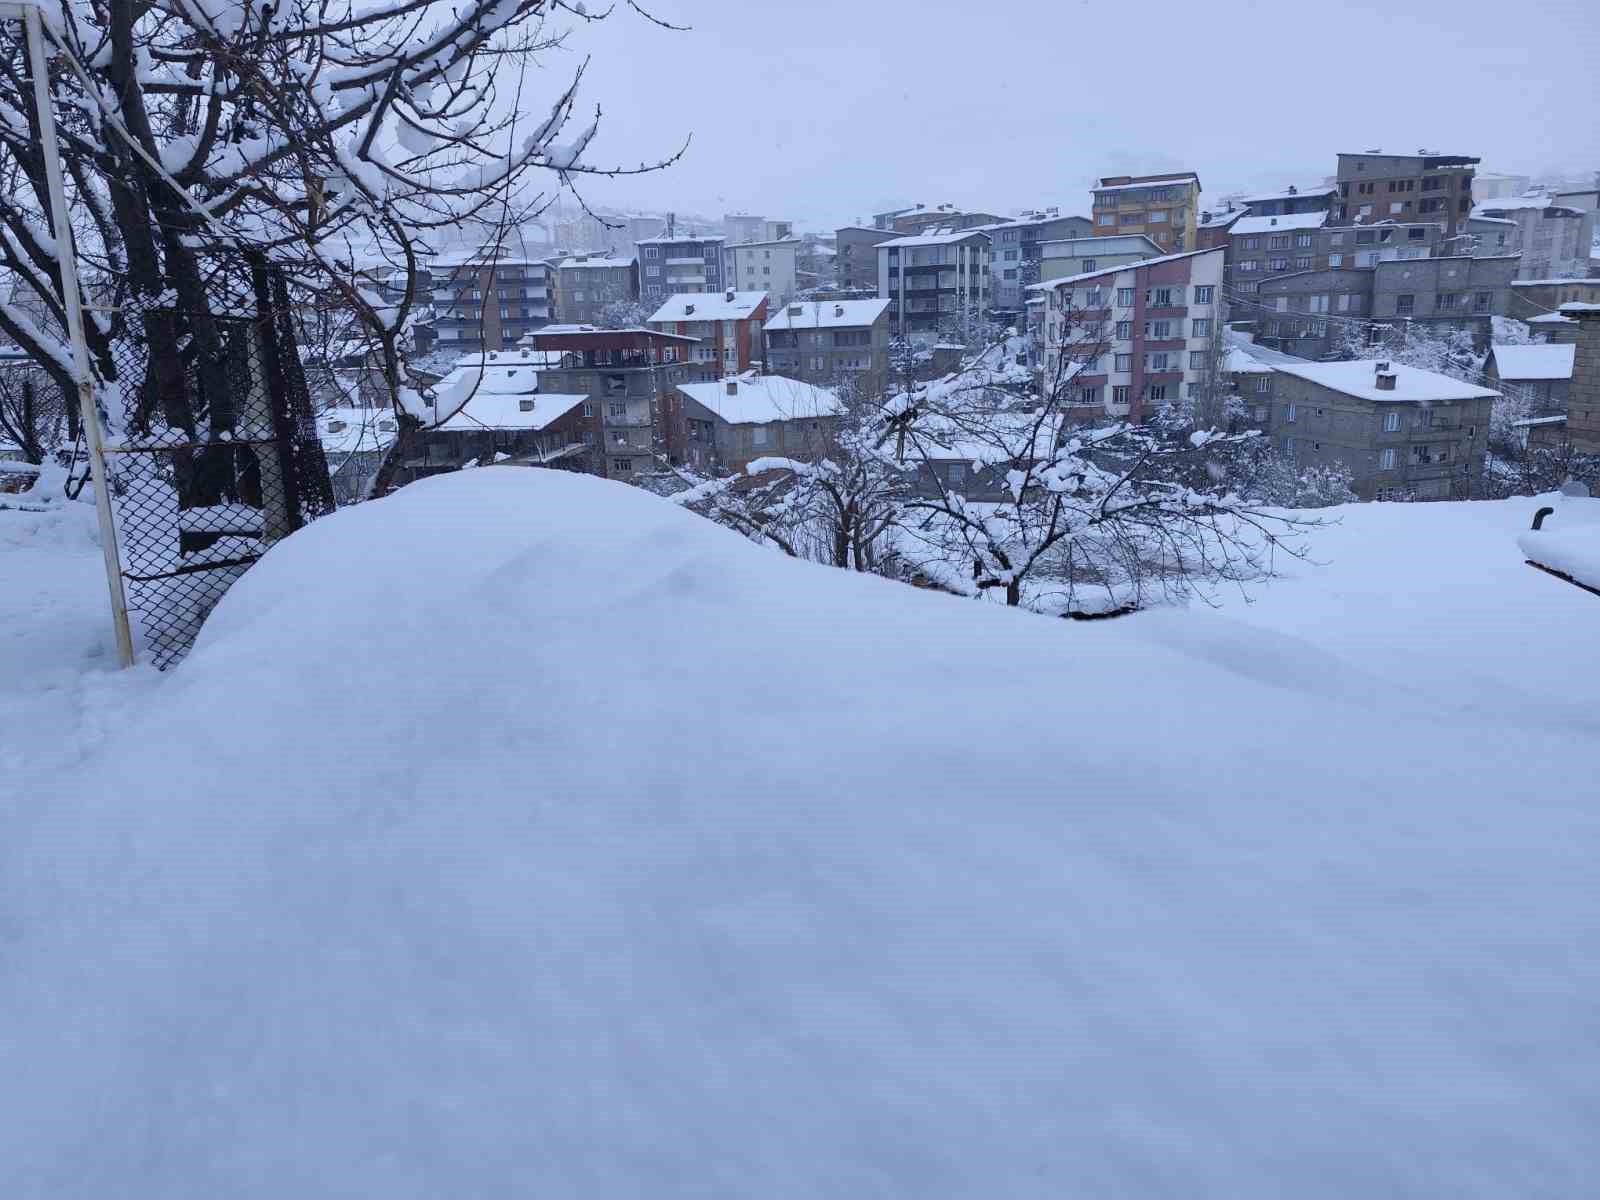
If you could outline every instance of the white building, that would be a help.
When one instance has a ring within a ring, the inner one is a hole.
[[[793,222],[784,220],[769,220],[764,217],[746,214],[727,214],[724,218],[724,233],[729,244],[775,241],[793,236]]]
[[[936,335],[943,328],[981,320],[990,304],[990,235],[972,230],[905,236],[877,245],[879,296],[891,300],[890,325],[902,336],[915,334]]]
[[[1165,403],[1190,395],[1209,378],[1222,315],[1224,249],[1220,247],[1139,261],[1034,285],[1033,291],[1044,296],[1042,380],[1046,388],[1070,377],[1074,405],[1103,407],[1107,415],[1141,421]]]
[[[1501,252],[1522,254],[1517,279],[1579,278],[1587,276],[1596,217],[1595,212],[1556,202],[1546,195],[1538,194],[1491,201],[1477,205],[1472,211],[1472,222],[1485,218],[1514,221],[1517,227],[1514,243]]]
[[[770,295],[775,306],[786,303],[797,291],[797,265],[800,243],[798,239],[786,238],[725,245],[723,253],[725,286],[745,291],[763,291]]]

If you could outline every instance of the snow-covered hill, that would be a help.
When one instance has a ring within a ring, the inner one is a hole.
[[[1513,540],[1532,503],[1356,507],[1318,542],[1319,559],[1239,603],[1080,626],[786,560],[642,492],[567,473],[493,469],[430,480],[320,522],[278,547],[229,594],[181,670],[111,679],[82,657],[97,635],[92,549],[54,535],[0,537],[0,629],[51,637],[46,653],[8,646],[2,715],[28,738],[0,749],[0,1154],[7,1197],[637,1196],[1578,1197],[1594,1191],[1600,1106],[1594,750],[1600,736],[1600,603],[1520,564]]]

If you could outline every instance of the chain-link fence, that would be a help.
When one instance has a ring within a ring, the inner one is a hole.
[[[113,498],[129,607],[141,626],[146,657],[163,670],[186,655],[203,621],[231,584],[275,542],[336,506],[297,349],[286,288],[259,260],[240,271],[241,314],[198,328],[178,308],[159,305],[124,307],[126,336],[115,344],[115,374],[120,390],[122,436],[112,441]]]

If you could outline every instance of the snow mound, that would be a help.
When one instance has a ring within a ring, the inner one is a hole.
[[[318,522],[275,548],[226,595],[185,664],[106,721],[115,730],[76,773],[0,805],[1,1145],[6,1197],[1036,1197],[1576,1197],[1593,1188],[1597,1149],[1595,810],[1579,740],[1339,667],[1292,629],[1268,635],[1204,609],[1077,626],[784,559],[639,490],[567,473],[500,468],[432,479]]]

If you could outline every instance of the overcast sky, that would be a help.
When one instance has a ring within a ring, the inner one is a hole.
[[[1336,152],[1379,147],[1396,153],[1426,148],[1482,156],[1480,171],[1600,170],[1595,9],[1571,0],[1456,0],[1445,14],[1379,0],[1338,0],[1332,5],[1170,0],[832,0],[642,0],[656,15],[694,28],[678,34],[651,26],[620,2],[610,20],[576,31],[565,53],[546,59],[553,72],[592,52],[586,99],[601,102],[607,116],[588,159],[629,163],[660,156],[692,132],[688,157],[668,172],[634,181],[594,181],[585,189],[595,203],[699,212],[749,211],[823,230],[892,207],[947,202],[1004,214],[1038,204],[1085,212],[1095,176],[1192,168],[1212,201],[1230,191],[1317,182],[1334,171]]]

